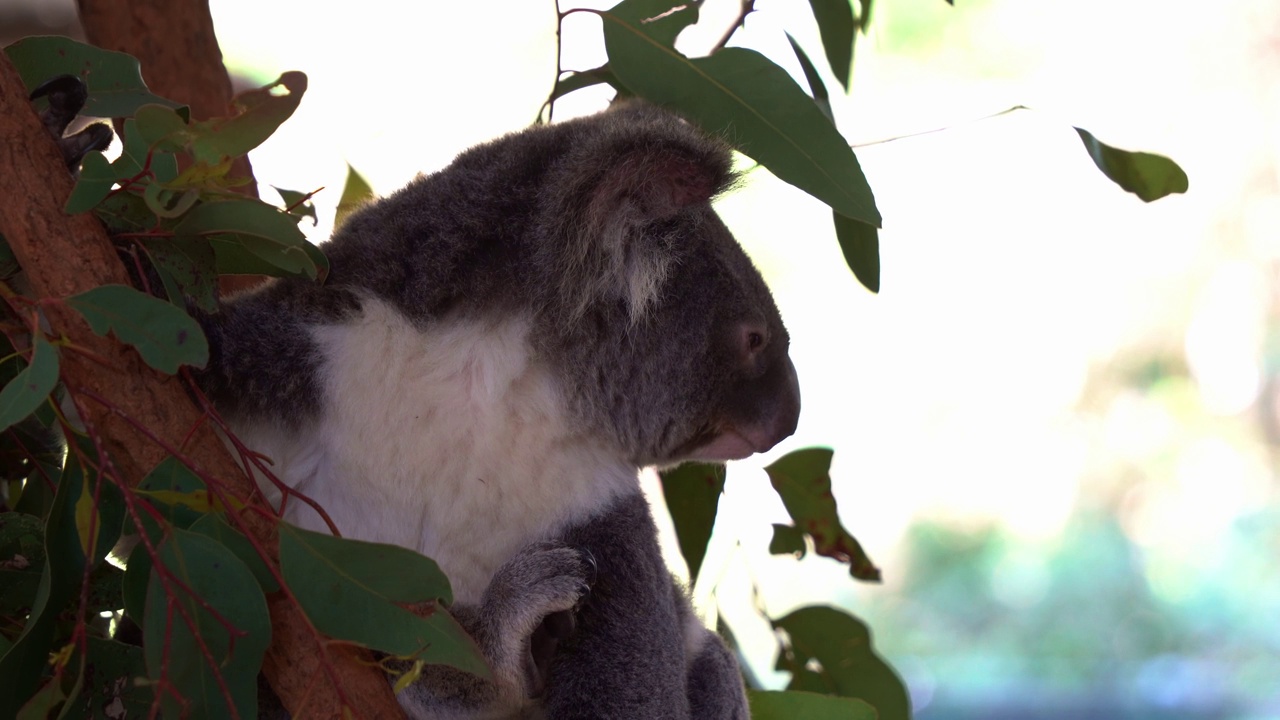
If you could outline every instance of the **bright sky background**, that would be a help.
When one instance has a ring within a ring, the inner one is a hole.
[[[852,96],[835,100],[837,120],[854,146],[924,130],[951,129],[857,150],[886,222],[881,241],[883,280],[879,297],[862,290],[843,264],[824,205],[759,171],[719,209],[770,280],[791,333],[805,401],[800,432],[767,458],[732,468],[725,503],[736,531],[718,535],[705,571],[724,579],[725,593],[748,597],[751,573],[768,577],[760,598],[773,614],[847,590],[849,579],[833,562],[765,558],[769,523],[786,520],[759,467],[786,450],[817,444],[834,447],[837,493],[845,523],[885,569],[886,587],[867,592],[893,592],[898,541],[913,518],[944,518],[958,523],[999,522],[1034,544],[1053,542],[1101,453],[1138,454],[1170,437],[1170,420],[1137,401],[1108,410],[1106,425],[1084,424],[1075,412],[1094,372],[1143,347],[1184,349],[1208,417],[1228,420],[1246,411],[1257,397],[1271,263],[1279,255],[1275,167],[1276,87],[1277,7],[1267,0],[1226,0],[1216,4],[1162,0],[960,0],[878,0],[870,36],[859,40]],[[349,162],[382,194],[448,163],[456,152],[531,123],[551,86],[554,69],[554,6],[552,1],[283,3],[211,0],[220,42],[230,69],[264,83],[288,68],[306,71],[311,85],[297,114],[252,159],[260,182],[302,191],[327,186],[315,202],[329,220]],[[1143,542],[1175,548],[1188,537],[1211,540],[1226,522],[1275,499],[1266,459],[1206,434],[1189,439],[1170,486],[1137,498],[1128,530]],[[1146,205],[1105,180],[1085,154],[1072,123],[1121,148],[1155,151],[1175,158],[1190,175],[1191,193]],[[786,28],[818,59],[817,35],[804,0],[761,0],[735,43],[757,48],[799,76],[782,29]],[[603,61],[597,20],[580,14],[565,24],[564,68],[590,68]],[[695,54],[713,44],[736,9],[737,0],[708,0],[701,23],[681,38],[681,48]],[[742,638],[766,670],[774,642],[759,621]],[[590,92],[557,105],[558,118],[599,109],[608,96]],[[1019,103],[1035,110],[976,121]]]

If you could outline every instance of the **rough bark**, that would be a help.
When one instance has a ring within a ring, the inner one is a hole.
[[[128,284],[128,278],[102,225],[89,214],[66,216],[61,209],[73,185],[56,147],[40,123],[12,64],[0,53],[0,199],[0,228],[25,272],[36,298],[58,298],[109,283]],[[178,380],[150,369],[131,348],[94,334],[77,313],[50,303],[46,313],[52,330],[93,355],[94,359],[73,351],[61,352],[61,374],[68,388],[84,396],[86,391],[107,400],[115,411],[94,402],[82,402],[83,417],[101,436],[107,457],[127,482],[137,482],[167,453],[122,418],[123,413],[174,447],[181,447],[198,469],[222,481],[229,491],[242,498],[251,498],[252,485],[195,408]],[[340,718],[343,714],[338,693],[321,668],[323,656],[300,610],[278,593],[268,599],[273,621],[272,645],[264,668],[272,685],[295,717]],[[348,647],[338,646],[326,651],[353,711],[362,717],[403,717],[383,675]],[[239,513],[249,531],[274,555],[278,549],[274,521],[247,510]],[[187,438],[189,430],[199,424],[201,428]],[[305,705],[305,715],[295,711]]]

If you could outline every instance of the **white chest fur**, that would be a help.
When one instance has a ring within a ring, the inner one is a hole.
[[[389,305],[367,299],[360,319],[343,325],[317,326],[312,333],[323,355],[324,413],[319,421],[297,433],[258,426],[238,427],[247,444],[273,459],[278,478],[322,504],[344,536],[407,546],[434,558],[451,579],[458,602],[475,602],[497,568],[528,542],[545,538],[570,521],[582,519],[624,493],[639,492],[635,468],[619,462],[570,425],[552,376],[529,357],[527,320],[441,322],[427,332],[417,329]],[[286,510],[286,519],[312,530],[326,529],[318,514],[295,500]]]

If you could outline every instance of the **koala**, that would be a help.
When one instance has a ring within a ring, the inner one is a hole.
[[[457,613],[490,655],[497,680],[487,690],[437,667],[399,697],[412,717],[747,718],[746,702],[736,661],[717,637],[699,624],[660,555],[653,519],[638,484],[638,470],[687,460],[728,461],[768,449],[794,431],[801,402],[787,332],[762,277],[711,207],[711,200],[734,184],[729,147],[664,110],[632,102],[593,117],[525,130],[464,152],[449,166],[357,211],[323,247],[332,269],[325,285],[285,278],[230,301],[203,323],[213,351],[200,384],[245,442],[274,461],[278,479],[321,503],[345,536],[406,546],[435,559],[453,582]],[[295,501],[284,506],[285,519],[316,531],[326,527],[311,509]]]
[[[465,151],[451,165],[355,212],[323,247],[331,268],[325,284],[285,277],[223,303],[218,313],[199,316],[211,348],[209,365],[195,374],[203,390],[247,445],[271,459],[278,480],[320,502],[344,536],[405,546],[435,559],[454,584],[453,614],[473,636],[494,672],[490,682],[444,667],[430,667],[397,698],[413,718],[603,718],[744,720],[749,716],[740,671],[732,652],[694,616],[685,591],[666,568],[637,475],[645,467],[740,459],[771,448],[795,430],[801,401],[786,329],[763,279],[711,207],[711,200],[734,184],[729,147],[665,110],[633,101],[592,117],[529,129]],[[325,532],[328,526],[306,504],[280,497],[272,482],[258,482],[292,524]]]
[[[69,170],[78,173],[80,162],[89,151],[106,151],[114,135],[109,125],[102,123],[93,123],[70,135],[65,135],[67,129],[83,107],[88,97],[88,90],[85,84],[79,77],[72,75],[60,75],[49,79],[35,88],[29,97],[32,101],[45,96],[49,103],[40,113],[40,118],[46,129],[56,140]]]

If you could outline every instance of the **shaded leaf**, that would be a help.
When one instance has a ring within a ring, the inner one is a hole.
[[[217,261],[215,251],[207,239],[196,237],[174,236],[170,237],[144,238],[142,243],[151,259],[163,277],[167,276],[174,284],[176,293],[170,292],[170,301],[183,308],[185,298],[189,298],[203,311],[214,314],[218,309],[216,291]]]
[[[222,244],[237,245],[269,265],[292,274],[304,274],[312,278],[317,277],[318,267],[306,248],[310,246],[291,216],[264,202],[248,199],[237,199],[203,203],[191,210],[173,230],[176,236],[214,236],[219,242],[213,244],[221,272],[228,272],[222,268]]]
[[[146,184],[142,196],[151,212],[156,216],[162,218],[175,218],[181,216],[194,206],[199,197],[198,191],[191,189],[173,189],[155,182]]]
[[[786,72],[759,53],[739,48],[726,48],[709,57],[690,59],[654,40],[642,29],[616,12],[633,1],[627,0],[612,12],[602,13],[609,64],[617,79],[638,96],[674,110],[709,131],[723,136],[735,147],[770,170],[777,177],[811,194],[845,215],[879,227],[881,220],[870,188],[849,145],[807,94],[799,88]]]
[[[105,336],[109,330],[121,341],[133,346],[148,365],[164,373],[173,374],[184,364],[202,368],[208,360],[208,344],[199,324],[182,310],[164,301],[123,285],[106,285],[66,298],[64,302],[82,314],[95,333]]]
[[[617,81],[606,65],[590,70],[574,72],[558,80],[550,97],[550,101],[554,101],[577,90],[603,83],[616,85]]]
[[[105,199],[112,190],[118,175],[103,153],[92,150],[83,157],[80,174],[64,206],[64,212],[71,214],[81,213],[92,209]]]
[[[265,593],[278,592],[279,584],[269,570],[265,561],[257,552],[248,538],[224,521],[219,516],[210,514],[202,517],[190,526],[189,530],[212,538],[235,554],[248,567]]]
[[[192,133],[185,118],[170,108],[160,105],[145,105],[137,110],[133,118],[137,132],[137,137],[141,142],[134,146],[137,148],[144,147],[149,150],[157,148],[169,151],[183,150],[192,137]]]
[[[104,718],[108,720],[122,720],[126,718],[145,718],[149,712],[153,697],[151,686],[145,682],[146,674],[144,655],[141,647],[90,636],[88,640],[87,671],[84,684],[79,693],[63,712],[60,720],[69,720],[77,718]]]
[[[799,684],[810,688],[819,682],[825,686],[823,691],[861,700],[874,707],[880,720],[907,720],[911,717],[909,696],[902,681],[887,663],[873,650],[868,627],[855,617],[831,607],[816,606],[803,608],[773,622],[774,628],[785,630],[788,641],[782,645],[776,669],[791,671],[800,679]]]
[[[789,33],[785,34],[797,58],[800,63],[812,96],[820,111],[834,124],[834,118],[833,111],[827,91],[814,65]]]
[[[342,193],[337,208],[335,218],[335,228],[340,227],[351,214],[364,204],[374,199],[374,194],[366,179],[357,172],[349,163],[348,172]]]
[[[155,217],[147,207],[141,195],[129,192],[121,192],[113,195],[97,205],[94,211],[96,215],[112,233],[142,232],[151,228],[156,222]]]
[[[309,217],[313,222],[313,226],[318,224],[318,218],[315,206],[309,199],[319,190],[309,193],[305,193],[272,186],[280,195],[286,206],[285,212],[292,216],[297,220]]]
[[[265,597],[251,573],[232,552],[207,536],[175,528],[156,551],[167,571],[191,588],[204,602],[221,616],[223,623],[188,594],[175,586],[165,587],[154,567],[148,585],[143,629],[145,665],[152,681],[165,677],[188,703],[184,707],[167,693],[160,696],[165,717],[222,718],[232,716],[225,693],[229,693],[240,718],[257,717],[257,678],[272,631]],[[190,625],[179,615],[179,608],[191,621],[212,658],[204,657]]]
[[[224,118],[214,118],[193,123],[192,128],[195,136],[189,148],[198,162],[217,164],[224,158],[241,156],[260,145],[295,111],[307,87],[307,77],[303,72],[289,71],[284,73],[274,82],[262,87],[240,93],[233,98],[234,115]]]
[[[879,720],[875,709],[858,700],[797,691],[748,691],[751,720]]]
[[[485,678],[491,674],[473,641],[448,613],[441,609],[421,618],[399,605],[436,601],[451,602],[449,583],[434,561],[402,547],[343,539],[280,524],[280,560],[283,577],[316,627],[332,637],[357,643],[407,659],[448,665]]]
[[[66,694],[62,687],[61,677],[53,677],[45,680],[44,684],[22,707],[16,714],[15,720],[46,720],[66,699]]]
[[[860,29],[864,35],[868,32],[871,16],[873,0],[859,0],[860,10],[858,18],[858,24]]]
[[[126,179],[141,175],[145,166],[153,174],[155,182],[168,183],[175,179],[178,175],[177,159],[173,154],[157,150],[153,152],[147,139],[139,129],[135,118],[130,118],[124,121],[122,154],[111,164],[117,179]],[[151,156],[150,165],[146,162],[149,154]],[[166,109],[163,113],[172,114]]]
[[[847,264],[861,284],[873,293],[878,293],[880,289],[880,265],[878,231],[876,227],[844,216],[837,212],[832,212],[837,239]]]
[[[5,51],[21,76],[28,92],[55,75],[69,74],[80,77],[87,84],[88,96],[80,115],[90,117],[114,118],[132,116],[139,107],[151,103],[187,110],[184,106],[150,93],[142,79],[138,60],[124,53],[105,50],[61,36],[35,36],[20,40],[6,47]]]
[[[58,382],[59,372],[59,356],[57,351],[41,334],[35,334],[33,341],[32,357],[30,363],[0,390],[0,430],[9,428],[33,413],[48,397]]]
[[[166,456],[143,479],[136,488],[166,520],[181,528],[188,528],[210,510],[205,482],[175,456]],[[160,538],[155,536],[157,543]],[[185,497],[188,501],[182,502]]]
[[[826,57],[834,75],[847,92],[849,88],[853,56],[855,33],[855,23],[850,0],[808,0],[817,23]]]
[[[792,452],[767,467],[766,472],[798,529],[808,535],[813,541],[815,552],[850,565],[850,574],[859,580],[880,581],[880,571],[871,562],[856,539],[845,530],[839,520],[829,474],[832,450],[820,448],[810,448]]]
[[[777,524],[773,524],[773,533],[769,548],[769,553],[777,555],[790,554],[795,555],[797,559],[802,558],[807,554],[807,548],[804,532],[792,526]]]
[[[669,48],[673,48],[678,35],[687,27],[697,22],[699,13],[698,3],[692,3],[685,0],[624,0],[609,10],[611,15],[637,29],[656,42]]]
[[[1095,164],[1108,178],[1127,191],[1136,194],[1145,202],[1150,202],[1175,193],[1185,193],[1189,187],[1189,181],[1185,172],[1173,160],[1160,155],[1143,152],[1125,151],[1103,143],[1086,130],[1076,127],[1076,130]]]
[[[662,472],[660,476],[665,500],[673,521],[681,553],[688,565],[691,583],[696,583],[714,525],[719,501],[724,488],[726,472],[723,465],[690,462]]]

